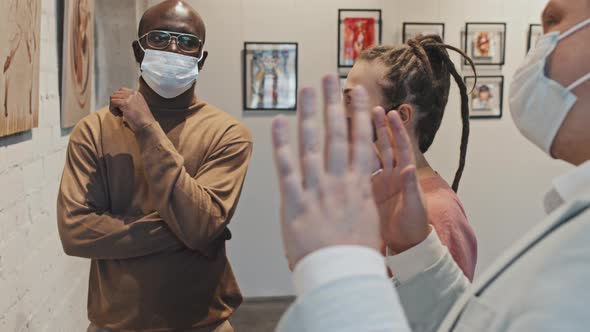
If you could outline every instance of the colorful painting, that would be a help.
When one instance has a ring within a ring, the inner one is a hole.
[[[495,56],[498,43],[497,42],[498,38],[496,32],[483,31],[481,32],[477,32],[473,42],[474,44],[472,48],[472,57],[478,59],[490,59]]]
[[[503,86],[504,80],[503,76],[481,76],[477,77],[477,83],[475,83],[475,76],[468,76],[464,78],[466,84],[469,89],[475,85],[470,97],[470,118],[502,118]]]
[[[358,10],[340,9],[338,13],[339,17],[338,54],[338,67],[343,68],[348,68],[352,67],[363,51],[381,43],[381,28],[382,24],[381,15],[381,10]]]
[[[344,64],[353,64],[360,55],[362,51],[371,47],[375,46],[375,18],[344,18]]]
[[[506,40],[506,23],[467,23],[465,29],[466,33],[465,38],[465,47],[464,51],[470,56],[476,65],[491,65],[500,66],[504,65],[506,50],[505,46]]]
[[[64,42],[62,72],[62,128],[73,127],[81,119],[90,113],[91,107],[94,55],[94,0],[66,0],[65,4],[64,27]]]
[[[246,79],[244,91],[245,98],[244,107],[247,110],[295,110],[297,102],[297,59],[298,51],[297,44],[293,43],[245,43],[245,79]]]
[[[41,0],[1,0],[0,5],[0,63],[2,67],[0,74],[0,136],[5,136],[29,130],[38,126],[40,55]]]

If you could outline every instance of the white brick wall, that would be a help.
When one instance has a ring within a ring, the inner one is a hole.
[[[0,332],[23,331],[72,332],[85,331],[87,326],[86,309],[87,281],[89,265],[88,261],[65,256],[57,233],[55,203],[68,140],[67,132],[63,133],[60,127],[60,104],[59,99],[55,7],[55,0],[42,0],[40,97],[39,126],[31,132],[0,139]]]

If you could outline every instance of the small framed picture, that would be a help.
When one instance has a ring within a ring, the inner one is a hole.
[[[494,65],[501,66],[505,64],[506,44],[506,23],[466,23],[465,30],[465,37],[464,50],[472,59],[475,65]]]
[[[530,24],[529,27],[527,43],[527,54],[530,49],[536,45],[539,39],[543,34],[543,29],[541,24]]]
[[[355,9],[339,9],[338,14],[338,67],[343,68],[352,67],[362,51],[382,43],[382,12],[378,9],[371,10]]]
[[[409,40],[419,36],[432,35],[436,35],[440,36],[443,41],[445,37],[445,23],[405,22],[403,24],[403,43],[405,43]]]
[[[475,83],[475,76],[466,76],[464,80],[469,91],[473,86],[474,88],[469,98],[470,118],[475,119],[498,119],[502,118],[503,110],[503,98],[504,76],[477,76],[477,83]]]
[[[245,110],[283,110],[287,111],[296,110],[297,106],[298,72],[298,44],[289,42],[285,43],[269,42],[245,42],[243,56],[243,73],[244,77],[243,88],[243,106]]]

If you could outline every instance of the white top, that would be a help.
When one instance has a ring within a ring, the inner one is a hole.
[[[383,256],[377,251],[368,247],[356,246],[335,246],[319,250],[305,257],[296,265],[293,273],[293,277],[296,294],[300,296],[322,286],[341,279],[363,275],[373,275],[388,278]]]

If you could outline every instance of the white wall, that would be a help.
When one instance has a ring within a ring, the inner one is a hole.
[[[121,87],[135,88],[137,84],[137,66],[131,44],[137,37],[137,9],[143,7],[141,3],[129,0],[124,1],[116,0],[101,0],[95,2],[95,69],[95,82],[94,86],[95,98],[95,108],[99,109],[109,104],[109,96]]]
[[[68,133],[61,130],[58,79],[55,7],[55,0],[43,0],[41,34],[41,59],[39,128],[27,133],[0,139],[0,331],[83,331],[87,325],[86,312],[86,287],[88,276],[88,262],[66,256],[63,253],[57,232],[55,204],[59,181],[64,164]]]
[[[505,77],[505,97],[514,71],[525,54],[528,23],[537,23],[546,0],[522,1],[487,0],[355,0],[231,0],[215,1],[193,0],[189,1],[205,18],[208,29],[207,45],[210,55],[198,85],[199,95],[239,118],[252,130],[255,140],[254,153],[239,208],[231,226],[234,238],[229,245],[230,256],[245,296],[275,296],[292,294],[290,275],[283,255],[278,218],[279,199],[273,166],[269,136],[271,116],[251,115],[242,112],[241,53],[243,41],[298,41],[300,46],[299,75],[300,85],[318,87],[322,74],[337,71],[337,8],[382,8],[384,20],[384,43],[400,43],[402,21],[441,21],[446,23],[446,36],[449,43],[460,46],[460,37],[466,21],[494,21],[507,22],[507,63],[501,71]],[[568,168],[559,162],[551,161],[519,135],[510,118],[506,99],[504,105],[505,117],[498,121],[473,121],[467,165],[460,190],[460,195],[479,240],[479,257],[478,272],[489,265],[496,256],[543,216],[542,197],[552,178]],[[461,124],[458,92],[455,86],[452,91],[443,125],[428,156],[433,165],[448,181],[452,181],[458,161]],[[495,74],[499,72],[481,71],[480,74]],[[290,115],[291,122],[295,125],[295,117]]]

